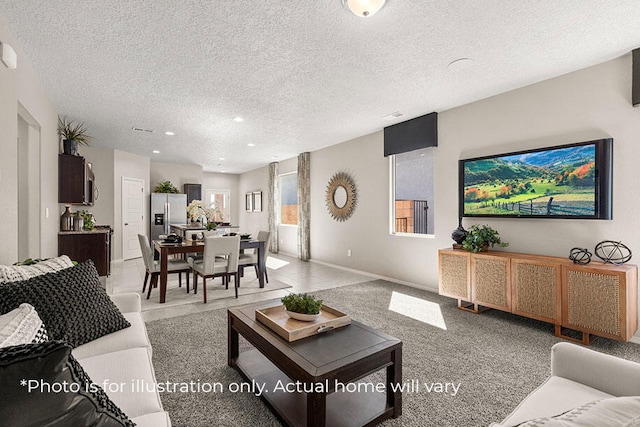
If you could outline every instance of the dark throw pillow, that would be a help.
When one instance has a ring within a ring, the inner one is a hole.
[[[21,303],[29,303],[34,307],[44,323],[50,338],[54,340],[62,340],[75,347],[130,326],[128,322],[100,285],[98,273],[92,261],[87,262],[53,273],[46,274],[23,281],[0,284],[0,315],[19,307]]]
[[[111,400],[101,387],[93,383],[82,367],[71,355],[71,346],[61,341],[49,341],[39,344],[26,344],[0,348],[0,424],[10,426],[84,426],[105,427],[136,426]]]

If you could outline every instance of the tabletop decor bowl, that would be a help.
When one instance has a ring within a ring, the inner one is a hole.
[[[322,300],[316,299],[313,295],[309,295],[305,293],[300,294],[291,294],[284,297],[281,300],[284,306],[286,314],[292,318],[303,321],[311,321],[315,320],[320,316],[320,312],[322,305]]]

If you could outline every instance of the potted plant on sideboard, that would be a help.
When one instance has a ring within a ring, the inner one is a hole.
[[[469,229],[465,238],[462,243],[463,249],[474,253],[487,251],[491,247],[497,245],[501,247],[507,247],[509,243],[502,242],[499,233],[494,229],[488,225],[479,226],[477,225],[472,225]]]

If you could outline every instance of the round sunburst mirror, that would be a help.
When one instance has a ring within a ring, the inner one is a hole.
[[[351,216],[355,208],[357,197],[355,184],[351,176],[344,172],[337,172],[330,180],[327,186],[326,193],[326,204],[330,215],[337,221],[345,221]]]

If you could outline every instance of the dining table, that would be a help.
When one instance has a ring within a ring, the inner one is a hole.
[[[203,253],[205,244],[203,240],[191,240],[187,239],[182,242],[176,243],[166,242],[162,240],[153,240],[154,249],[160,254],[160,282],[159,303],[165,303],[166,299],[167,280],[168,272],[168,259],[169,255],[195,253]],[[265,242],[255,239],[240,239],[240,251],[247,249],[257,249],[258,271],[259,288],[264,288],[265,280],[266,258],[263,254],[265,247]]]

